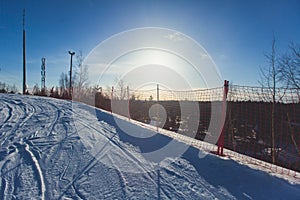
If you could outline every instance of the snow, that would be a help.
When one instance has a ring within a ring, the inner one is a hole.
[[[283,177],[279,174],[274,174],[261,167],[251,165],[234,157],[218,157],[199,149],[200,142],[168,131],[160,130],[158,134],[155,127],[137,122],[79,103],[42,97],[0,94],[0,166],[1,172],[0,191],[0,199],[145,199],[300,199],[300,185],[299,176],[292,177]]]

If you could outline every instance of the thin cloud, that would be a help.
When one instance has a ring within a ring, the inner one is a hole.
[[[204,53],[200,53],[201,60],[202,59],[210,59],[208,54]]]
[[[164,36],[166,38],[175,42],[180,41],[184,40],[183,39],[183,37],[179,32],[175,32],[175,33]]]

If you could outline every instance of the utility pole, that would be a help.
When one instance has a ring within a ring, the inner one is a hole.
[[[25,9],[23,9],[23,94],[26,94],[27,87],[26,84],[26,39],[25,24]]]
[[[75,52],[68,51],[68,53],[69,53],[71,57],[70,64],[70,79],[69,82],[70,80],[69,87],[69,93],[71,100],[72,98],[72,58],[75,54]]]

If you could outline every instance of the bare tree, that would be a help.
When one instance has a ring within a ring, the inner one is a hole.
[[[268,95],[270,95],[272,102],[271,126],[271,138],[272,152],[271,150],[272,158],[272,163],[276,163],[276,147],[275,140],[276,142],[275,136],[276,138],[275,129],[275,115],[276,95],[276,89],[278,85],[281,80],[280,72],[278,62],[276,55],[276,49],[275,44],[276,42],[274,37],[273,36],[272,44],[271,53],[265,55],[268,61],[268,66],[265,68],[261,68],[261,79],[259,82],[262,87],[266,87],[268,92]]]
[[[80,100],[84,92],[84,90],[88,85],[88,66],[84,64],[84,57],[82,51],[80,51],[77,55],[76,57],[77,61],[77,66],[75,74],[76,74],[75,82],[76,94],[77,98]]]
[[[5,93],[6,91],[6,84],[1,82],[0,83],[0,87],[1,93]]]
[[[265,67],[261,67],[260,70],[260,80],[258,81],[261,86],[268,89],[269,93],[269,94],[272,98],[272,102],[276,100],[276,88],[282,86],[282,78],[280,68],[280,64],[277,57],[276,52],[276,42],[275,38],[273,38],[272,43],[271,53],[270,54],[266,54],[265,56],[268,62],[268,65]]]
[[[122,100],[126,99],[126,98],[128,95],[128,87],[123,79],[115,79],[115,83],[116,82],[114,90],[117,98],[120,100]]]
[[[15,84],[13,84],[10,89],[10,92],[13,93],[17,93],[18,91],[18,90]]]
[[[293,43],[291,43],[289,47],[288,52],[281,57],[279,61],[280,65],[280,76],[286,87],[289,88],[295,89],[299,91],[300,87],[300,46]],[[298,148],[297,141],[295,138],[295,132],[291,124],[291,119],[290,114],[291,113],[287,112],[287,115],[290,132],[291,139],[295,148],[299,155],[300,155],[300,149]],[[299,96],[299,92],[296,92],[298,93],[298,98]]]
[[[67,82],[68,82],[68,78],[66,74],[62,73],[61,73],[59,81],[60,93],[61,94],[63,94],[66,89],[67,85],[66,81]]]
[[[284,55],[280,58],[279,62],[280,66],[279,70],[280,74],[280,77],[286,86],[287,88],[291,88],[300,89],[300,46],[292,43],[289,47],[289,51]]]
[[[41,93],[40,89],[38,84],[36,83],[33,88],[33,92],[32,90],[33,95],[40,95]]]
[[[69,84],[69,78],[68,74],[62,73],[61,73],[59,81],[60,92],[60,96],[63,98],[70,98],[69,93],[69,88],[68,90]],[[72,82],[74,79],[75,77],[71,78],[73,79]]]

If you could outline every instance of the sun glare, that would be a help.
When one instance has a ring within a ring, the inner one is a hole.
[[[187,90],[201,88],[213,87],[221,84],[221,78],[215,65],[205,50],[197,43],[194,40],[183,34],[173,30],[158,28],[145,28],[141,29],[134,29],[115,35],[98,45],[87,58],[87,63],[90,68],[90,80],[102,86],[114,86],[116,79],[126,81],[124,82],[134,88],[150,83],[154,83],[164,85],[174,90]]]

